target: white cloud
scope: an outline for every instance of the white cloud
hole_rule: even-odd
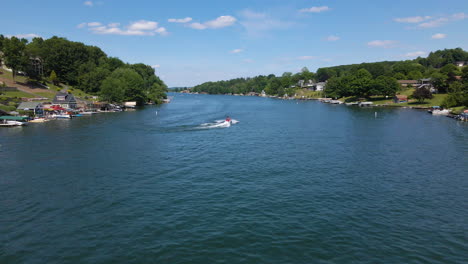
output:
[[[150,66],[155,69],[158,68],[160,68],[160,65],[158,64]]]
[[[91,27],[95,27],[103,25],[99,22],[89,22],[91,23],[87,23],[87,26]]]
[[[241,19],[240,24],[246,29],[248,34],[254,36],[263,36],[266,31],[290,28],[293,24],[292,22],[284,21],[272,18],[265,13],[261,13],[252,11],[247,9],[240,12]]]
[[[138,31],[154,30],[157,29],[158,25],[158,23],[153,21],[139,20],[139,21],[131,23],[128,27],[129,30]]]
[[[336,41],[340,39],[340,37],[333,35],[331,35],[327,37],[326,40],[329,41]]]
[[[92,7],[94,4],[92,1],[85,1],[83,4],[86,6]]]
[[[321,6],[317,7],[306,8],[299,10],[299,12],[306,13],[318,13],[327,11],[332,10],[327,6]]]
[[[412,17],[396,18],[393,20],[400,23],[419,23],[428,20],[432,18],[431,16],[416,16]]]
[[[214,29],[232,26],[237,20],[235,17],[231,16],[221,16],[213,20],[202,23],[195,22],[188,25],[190,27],[194,29],[200,30],[209,29]]]
[[[468,15],[463,13],[456,13],[458,14],[454,14],[450,17],[452,17],[452,19],[457,20],[462,20],[468,18]]]
[[[243,49],[233,49],[235,50],[231,50],[230,53],[235,53],[233,54],[237,53],[240,53],[244,51]]]
[[[447,35],[442,33],[438,33],[431,36],[433,37],[430,38],[435,39],[443,39],[447,37]]]
[[[177,19],[173,19],[175,18],[168,19],[168,22],[175,23],[187,23],[193,20],[192,19],[191,17],[185,17],[187,18]]]
[[[107,25],[103,25],[99,22],[81,23],[76,27],[81,28],[87,27],[92,33],[97,34],[106,34],[136,36],[152,36],[157,34],[164,35],[168,34],[167,30],[163,27],[159,27],[157,22],[141,20],[131,23],[125,27],[120,27],[120,23],[111,23]]]
[[[389,48],[393,46],[393,45],[397,43],[397,41],[389,40],[375,40],[367,43],[368,46],[371,47],[378,47]]]
[[[421,28],[433,28],[442,26],[450,22],[452,22],[467,19],[468,17],[468,15],[464,13],[457,13],[449,16],[442,16],[438,18],[422,23],[418,24],[418,27]]]
[[[450,20],[447,18],[439,18],[437,19],[423,23],[419,24],[418,27],[423,28],[432,28],[441,26],[448,22]]]
[[[300,60],[311,60],[317,58],[314,56],[301,56],[296,59]]]
[[[425,56],[427,53],[423,51],[417,51],[415,52],[410,52],[403,55],[401,56],[404,57],[414,57]]]
[[[37,38],[35,37],[39,38],[42,37],[36,34],[31,33],[27,34],[22,34],[12,35],[15,37],[21,39],[23,38],[28,39]],[[9,38],[13,36],[10,35],[5,36]]]

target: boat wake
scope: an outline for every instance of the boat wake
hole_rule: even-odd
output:
[[[224,120],[215,120],[214,123],[204,123],[195,128],[199,129],[205,129],[222,128],[226,128],[231,126],[232,125],[239,123],[239,121],[234,119],[232,119],[231,122],[228,122]]]

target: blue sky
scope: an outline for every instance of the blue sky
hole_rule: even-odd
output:
[[[281,74],[286,71],[296,72],[306,65],[313,72],[320,67],[375,61],[412,59],[438,49],[461,47],[468,51],[468,0],[462,0],[378,0],[356,0],[352,1],[342,0],[208,0],[204,1],[182,0],[159,1],[141,0],[126,1],[110,0],[56,0],[1,1],[0,34],[31,37],[36,35],[46,38],[55,35],[101,47],[108,55],[133,63],[141,62],[154,66],[158,75],[170,86],[192,86],[203,82],[272,73]]]

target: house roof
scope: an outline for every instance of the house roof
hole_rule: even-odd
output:
[[[42,107],[42,103],[38,102],[23,102],[16,108],[20,110],[31,109],[35,109],[39,107]]]
[[[398,80],[397,82],[401,84],[416,84],[419,82],[416,80]]]
[[[395,95],[396,98],[401,99],[405,99],[405,101],[408,97],[405,95]]]
[[[76,103],[76,100],[73,94],[65,93],[62,92],[58,92],[55,96],[52,102],[55,104],[68,103]]]

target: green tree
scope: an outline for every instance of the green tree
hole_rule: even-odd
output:
[[[13,78],[14,80],[19,70],[25,70],[29,62],[29,59],[26,53],[26,46],[27,40],[23,39],[21,40],[15,37],[7,38],[3,41],[4,48],[3,46],[5,65],[12,70]]]
[[[103,82],[101,86],[101,97],[109,101],[114,102],[131,101],[135,101],[141,106],[147,99],[147,95],[144,90],[144,81],[142,77],[135,71],[131,69],[127,68],[118,68],[107,77]],[[116,85],[115,89],[112,88],[112,85]]]
[[[383,76],[379,76],[379,77],[375,79],[374,83],[373,92],[371,92],[375,95],[378,95],[391,96],[395,95],[399,88],[399,85],[396,79],[391,77]]]
[[[412,95],[413,98],[418,100],[421,103],[425,101],[425,99],[429,99],[433,98],[433,96],[429,89],[422,87],[424,88],[419,88],[414,91]]]
[[[408,79],[413,80],[418,80],[423,78],[423,74],[419,71],[414,71],[414,70],[410,72],[409,72],[407,76]]]
[[[336,70],[331,68],[319,68],[317,71],[316,76],[319,82],[323,82],[333,77],[337,77],[338,76]]]
[[[102,83],[100,89],[100,94],[102,101],[121,103],[125,101],[125,91],[126,87],[121,80],[108,77]]]
[[[405,80],[408,78],[402,73],[396,73],[395,75],[394,73],[394,78],[398,80]]]
[[[50,72],[49,81],[51,82],[55,85],[58,85],[58,80],[57,75],[53,69],[51,73]]]
[[[436,87],[439,91],[440,92],[446,92],[448,88],[448,84],[447,79],[448,81],[448,76],[441,73],[434,73],[431,77],[431,82],[435,88]]]

